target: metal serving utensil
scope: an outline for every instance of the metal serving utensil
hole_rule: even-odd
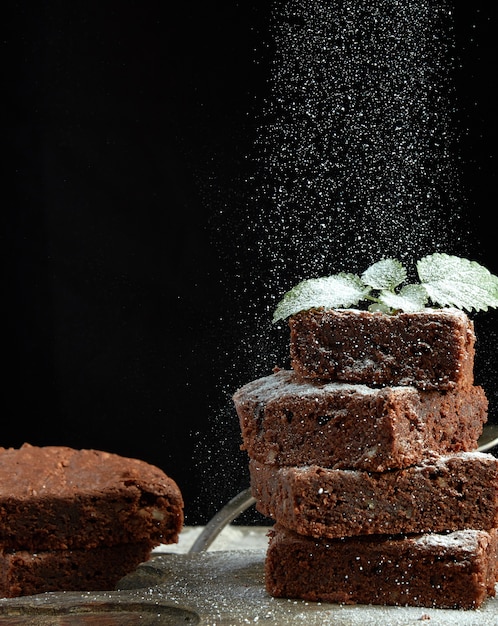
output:
[[[189,550],[189,553],[194,553],[201,552],[207,549],[226,525],[232,521],[256,502],[255,498],[251,494],[250,488],[247,488],[233,498],[221,509],[216,513],[206,525]]]

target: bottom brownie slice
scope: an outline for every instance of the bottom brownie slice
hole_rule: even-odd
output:
[[[136,543],[82,550],[57,550],[33,553],[22,551],[0,553],[0,596],[10,598],[53,591],[85,591],[112,590],[121,578],[136,569],[139,564],[149,559],[151,552],[150,543]]]
[[[498,572],[498,530],[485,531],[467,529],[444,534],[425,534],[410,536],[365,536],[332,540],[318,539],[300,535],[278,524],[271,530],[265,565],[266,588],[270,596],[347,604],[364,604],[418,606],[437,608],[476,609],[488,598],[495,595],[495,583]]]

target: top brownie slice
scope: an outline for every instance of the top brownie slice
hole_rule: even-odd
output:
[[[33,552],[47,550],[83,549],[131,543],[142,543],[153,547],[161,543],[176,543],[183,524],[183,499],[177,484],[160,469],[143,461],[96,450],[78,450],[61,446],[38,447],[25,444],[20,449],[0,448],[0,548],[4,550],[27,550]]]
[[[409,385],[424,389],[435,389],[444,390],[472,386],[474,379],[475,336],[473,323],[463,311],[451,308],[439,309],[426,309],[421,312],[389,314],[348,309],[313,309],[296,314],[289,319],[291,368],[302,378],[329,381],[337,381],[375,385]]]

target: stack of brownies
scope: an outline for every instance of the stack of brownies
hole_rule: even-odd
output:
[[[111,590],[119,580],[149,558],[153,548],[161,543],[175,543],[183,526],[183,498],[177,483],[160,469],[144,461],[97,450],[79,450],[63,446],[38,447],[25,444],[20,448],[0,448],[0,596],[9,598],[53,591],[78,591]]]
[[[290,318],[290,370],[275,369],[272,374],[242,386],[232,397],[240,420],[243,445],[249,456],[251,487],[258,511],[274,520],[265,565],[266,589],[273,596],[328,602],[424,606],[442,608],[478,608],[487,597],[494,596],[498,569],[498,460],[491,454],[477,452],[478,440],[487,419],[488,402],[482,387],[474,385],[475,334],[472,321],[460,310],[446,308],[390,315],[350,309],[339,310],[311,309]]]

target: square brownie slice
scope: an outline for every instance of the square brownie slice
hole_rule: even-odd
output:
[[[498,526],[498,460],[490,454],[477,452],[463,452],[444,456],[428,457],[419,465],[399,470],[392,470],[380,473],[355,470],[329,469],[314,465],[285,467],[259,463],[251,458],[249,465],[252,494],[256,500],[256,509],[286,527],[303,535],[333,538],[362,535],[437,532],[470,528],[489,530]]]
[[[151,549],[148,543],[130,543],[120,545],[87,549],[42,551],[31,553],[26,551],[0,552],[0,596],[9,598],[55,591],[88,591],[113,590],[120,579],[135,570],[139,564],[148,560],[151,554]]]
[[[443,390],[472,385],[474,378],[475,336],[473,323],[464,312],[456,309],[428,309],[418,312],[389,314],[348,309],[313,309],[296,314],[289,319],[291,367],[303,378],[327,380],[376,385],[411,385],[424,389]]]
[[[129,543],[145,543],[151,548],[157,545],[177,542],[179,533],[183,525],[183,498],[177,483],[160,469],[144,461],[97,450],[78,450],[61,446],[38,447],[25,444],[20,449],[0,448],[0,547],[6,551],[25,551],[32,552],[52,550],[85,549]]]
[[[265,582],[268,593],[273,597],[296,598],[305,600],[347,604],[362,604],[419,606],[442,609],[478,609],[488,597],[495,596],[498,556],[498,532],[496,528],[489,531],[469,529],[439,534],[423,534],[411,536],[379,536],[338,539],[315,539],[299,535],[277,524],[271,531],[265,564]]]
[[[418,464],[427,454],[475,450],[487,416],[488,403],[484,391],[479,386],[472,386],[453,391],[425,391],[406,386],[375,388],[364,385],[332,382],[319,384],[301,379],[293,371],[279,370],[270,375],[253,381],[243,386],[234,394],[233,399],[239,418],[242,437],[242,449],[259,462],[280,465],[304,465],[313,464],[329,468],[359,469],[378,472]]]

